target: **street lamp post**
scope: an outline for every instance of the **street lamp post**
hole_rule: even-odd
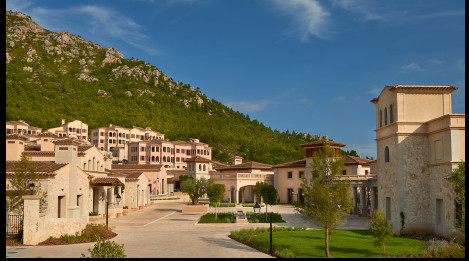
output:
[[[110,202],[106,201],[106,228],[108,225],[108,213],[109,203]],[[116,203],[119,204],[121,200],[121,196],[118,194],[116,194]]]
[[[271,212],[269,216],[270,222],[270,244],[269,251],[270,255],[272,255],[272,251],[273,253],[272,248],[272,214]]]
[[[254,209],[254,213],[258,214],[259,212],[260,214],[260,210],[261,208],[257,201],[256,202],[256,203],[253,208]]]
[[[33,195],[33,193],[35,185],[34,183],[30,183],[29,186],[29,190],[30,188],[31,195]]]

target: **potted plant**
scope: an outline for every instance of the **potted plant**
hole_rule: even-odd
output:
[[[123,206],[123,210],[122,215],[125,216],[128,214],[128,206]]]

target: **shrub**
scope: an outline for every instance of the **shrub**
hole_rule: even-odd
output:
[[[89,216],[97,216],[100,215],[96,212],[91,212],[90,211]]]
[[[128,206],[123,206],[123,209],[128,209]]]
[[[295,256],[294,252],[288,249],[282,249],[278,250],[275,250],[274,253],[275,254],[280,257],[283,258],[294,258]]]
[[[230,223],[234,222],[233,212],[221,212],[223,213],[218,213],[218,217],[219,218],[215,219],[215,213],[209,213],[202,215],[198,223]]]
[[[445,240],[435,240],[430,240],[426,249],[425,249],[419,254],[413,257],[424,258],[465,258],[465,251],[464,247],[452,241],[449,242]]]
[[[117,235],[117,234],[111,231],[106,225],[102,224],[87,224],[87,226],[80,232],[75,233],[75,235],[63,235],[58,238],[50,237],[46,240],[40,243],[39,245],[67,244],[79,243],[90,242],[95,242],[97,238],[108,239],[113,237]]]
[[[113,241],[101,241],[100,237],[97,237],[97,243],[95,244],[93,249],[88,249],[91,255],[90,258],[124,258],[126,257],[124,248],[124,244],[120,245]],[[81,253],[82,257],[86,257],[85,254]]]

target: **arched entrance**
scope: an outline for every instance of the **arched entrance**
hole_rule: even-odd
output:
[[[231,187],[230,200],[231,198],[230,202],[233,203],[235,202],[236,198],[236,191],[234,187]]]

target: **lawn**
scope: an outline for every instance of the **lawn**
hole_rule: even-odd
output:
[[[383,248],[375,246],[373,242],[373,235],[371,231],[367,230],[336,230],[335,234],[331,235],[329,243],[330,256],[337,258],[370,258],[383,256]],[[309,258],[320,258],[325,257],[325,249],[324,230],[309,230],[305,231],[300,231],[278,232],[273,233],[273,244],[275,249],[288,249],[292,251],[296,257]],[[421,252],[427,246],[423,243],[413,239],[398,237],[392,237],[386,241],[386,255],[399,256],[403,254],[416,254]],[[269,242],[269,233],[255,235],[252,240]]]
[[[219,214],[218,212],[218,217],[215,221],[215,213],[209,213],[202,215],[198,223],[233,223],[234,221],[233,212],[220,212]],[[270,222],[269,217],[269,215],[267,215],[267,220],[265,213],[262,213],[256,214],[252,212],[247,212],[246,215],[249,223],[268,223]],[[268,212],[268,214],[272,214],[272,222],[275,223],[286,222],[282,219],[281,214]]]

